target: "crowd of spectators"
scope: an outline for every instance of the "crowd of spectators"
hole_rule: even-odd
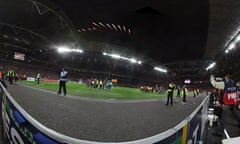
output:
[[[168,80],[169,79],[160,77],[160,80],[159,78],[154,81],[150,81],[149,76],[145,77],[147,78],[141,77],[137,78],[126,75],[128,76],[107,73],[103,73],[98,71],[93,71],[79,70],[67,68],[65,69],[69,72],[68,79],[70,81],[85,83],[86,83],[86,85],[92,88],[98,88],[103,89],[105,88],[110,90],[113,84],[111,80],[114,79],[118,79],[117,85],[120,86],[140,88],[142,92],[153,92],[164,93],[168,84]],[[26,79],[27,77],[36,78],[37,74],[40,73],[41,77],[41,81],[58,81],[59,79],[59,74],[61,70],[62,69],[54,67],[50,68],[47,68],[43,66],[39,65],[34,65],[27,63],[18,62],[0,61],[0,67],[2,68],[2,72],[6,74],[11,68],[13,68],[15,73],[15,79]],[[180,86],[183,82],[182,81],[177,79],[173,79],[176,84],[180,84]]]

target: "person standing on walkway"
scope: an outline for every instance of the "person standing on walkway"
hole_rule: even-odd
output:
[[[180,93],[181,89],[179,85],[178,84],[177,91],[177,98],[180,98]]]
[[[183,101],[183,103],[186,103],[186,97],[188,94],[188,90],[185,84],[182,89]]]
[[[66,86],[68,72],[63,69],[62,70],[60,74],[59,87],[58,95],[59,94],[61,94],[62,87],[63,88],[63,92],[65,97],[67,93]]]
[[[37,84],[41,83],[40,82],[40,73],[38,72],[36,76]]]
[[[12,67],[8,72],[8,76],[10,84],[13,84],[14,74],[15,76],[14,72],[14,69]]]
[[[170,82],[168,88],[167,92],[168,91],[167,101],[166,105],[169,105],[169,100],[170,98],[170,103],[172,107],[173,101],[173,94],[175,86],[176,85],[172,82]]]
[[[195,98],[197,94],[197,90],[195,89],[193,89],[193,92],[194,96],[193,97]]]

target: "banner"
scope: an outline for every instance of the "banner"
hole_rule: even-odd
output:
[[[206,131],[207,116],[208,108],[208,99],[207,97],[207,101],[204,102],[198,110],[197,108],[196,114],[195,112],[192,118],[191,118],[189,122],[188,136],[187,140],[188,138],[187,144],[198,144],[203,143],[204,139],[204,135]]]
[[[33,77],[27,77],[26,80],[29,81],[35,81],[35,78]]]
[[[6,97],[6,106],[4,106],[4,102],[2,102],[2,112],[3,122],[5,133],[5,134],[7,138],[11,144],[63,144],[63,143],[58,142],[47,136],[43,133],[41,132],[29,123],[14,106],[10,103],[8,99]]]

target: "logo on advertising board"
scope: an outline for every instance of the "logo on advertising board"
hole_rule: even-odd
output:
[[[197,144],[201,143],[201,142],[202,138],[201,140],[202,131],[203,129],[201,128],[205,126],[206,125],[202,125],[202,111],[203,107],[201,107],[197,113],[191,120],[189,123],[188,136],[188,140],[187,144]]]
[[[20,112],[18,112],[12,104],[7,100],[6,103],[6,114],[4,117],[4,103],[2,103],[2,113],[3,123],[5,122],[5,133],[8,139],[11,144],[64,144],[62,143],[52,139],[41,132],[34,127],[22,116]],[[4,120],[5,117],[5,121]]]

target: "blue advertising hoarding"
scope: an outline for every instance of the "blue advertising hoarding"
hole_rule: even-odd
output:
[[[2,104],[2,112],[3,122],[5,133],[6,136],[10,143],[17,144],[64,144],[55,140],[54,140],[43,133],[41,132],[29,123],[15,107],[10,103],[8,99],[6,99],[6,106],[4,106],[4,101]]]

